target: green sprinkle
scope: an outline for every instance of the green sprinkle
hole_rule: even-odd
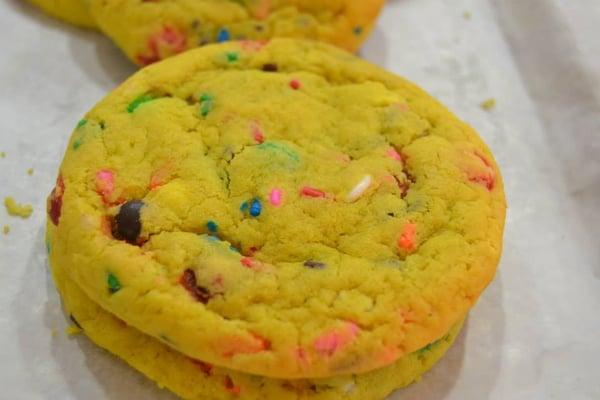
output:
[[[227,52],[226,55],[227,61],[231,63],[231,62],[235,62],[238,61],[239,57],[239,54],[236,52]]]
[[[107,282],[109,290],[110,293],[113,294],[117,292],[121,289],[121,285],[118,279],[114,274],[110,273],[109,273],[107,278]]]
[[[81,119],[77,124],[76,128],[80,128],[86,125],[88,121],[85,119]]]
[[[129,113],[133,113],[138,107],[144,103],[154,100],[154,97],[150,95],[146,94],[139,96],[135,99],[128,105],[127,110]]]
[[[213,97],[208,94],[202,94],[200,98],[200,114],[204,117],[205,117],[212,111],[213,107]]]
[[[82,142],[82,137],[81,137],[79,138],[78,138],[74,141],[72,146],[73,150],[76,150],[81,146]]]

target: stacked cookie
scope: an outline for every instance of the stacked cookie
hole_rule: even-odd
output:
[[[444,354],[456,337],[467,314],[494,275],[501,250],[505,205],[501,176],[491,153],[474,131],[414,85],[329,44],[277,38],[268,42],[244,41],[205,46],[142,69],[92,109],[75,127],[48,204],[47,236],[50,261],[55,280],[71,318],[93,341],[184,399],[383,399],[391,392],[416,380]]]
[[[113,0],[30,0],[50,14],[73,24],[86,27],[97,27],[114,41],[132,61],[140,65],[146,65],[196,47],[211,43],[233,40],[250,40],[261,41],[276,37],[303,38],[327,42],[355,52],[371,31],[385,0],[334,0],[324,1],[302,0],[184,0],[167,1]]]

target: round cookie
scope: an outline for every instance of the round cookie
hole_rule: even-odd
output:
[[[328,42],[354,52],[368,36],[385,0],[331,0],[327,1],[313,0],[175,0],[166,2],[130,0],[90,0],[90,10],[101,29],[121,47],[129,58],[139,65],[147,65],[183,51],[209,43],[233,40],[267,40],[274,37],[304,38]]]
[[[442,336],[465,315],[494,276],[501,250],[505,205],[502,181],[492,155],[476,133],[416,86],[344,51],[317,42],[277,39],[264,46],[246,42],[207,46],[144,69],[132,77],[92,109],[74,130],[55,188],[48,201],[48,234],[52,249],[50,263],[62,266],[88,297],[130,325],[193,358],[243,372],[278,378],[313,378],[362,373],[386,366]]]
[[[173,350],[159,341],[142,333],[105,311],[91,300],[70,280],[59,266],[53,265],[53,274],[66,309],[72,320],[94,342],[125,361],[162,387],[166,387],[183,398],[190,400],[227,400],[237,398],[252,400],[274,399],[281,400],[335,400],[343,398],[350,400],[376,400],[383,399],[394,390],[408,385],[417,380],[439,360],[455,340],[462,327],[462,321],[456,325],[443,337],[421,349],[404,357],[388,367],[362,375],[354,375],[316,380],[303,380],[287,381],[248,375],[191,359]]]
[[[50,15],[77,26],[89,28],[97,26],[88,11],[86,6],[83,0],[28,0]]]

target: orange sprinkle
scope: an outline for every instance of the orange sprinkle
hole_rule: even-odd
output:
[[[412,223],[407,223],[404,227],[404,229],[398,240],[398,246],[403,249],[409,252],[413,251],[415,248],[416,224]]]

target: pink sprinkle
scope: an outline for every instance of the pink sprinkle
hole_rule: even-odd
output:
[[[340,349],[346,346],[355,339],[361,329],[353,322],[347,322],[344,327],[333,330],[317,338],[314,343],[315,350],[324,355],[331,356]]]
[[[269,199],[270,203],[277,208],[280,204],[281,206],[282,198],[282,190],[277,188],[275,188],[270,192]]]
[[[290,87],[295,90],[297,90],[301,87],[301,83],[296,79],[292,79],[294,80],[290,81]]]
[[[104,202],[109,203],[110,201],[109,197],[110,197],[114,190],[114,173],[109,170],[99,170],[96,175],[96,189],[98,193],[102,196]]]
[[[306,186],[301,189],[301,194],[307,197],[319,198],[323,198],[326,197],[326,193],[318,189]]]
[[[241,259],[241,264],[246,267],[248,268],[252,268],[253,267],[253,263],[252,259],[248,257],[245,257]]]
[[[392,148],[393,149],[388,150],[387,155],[393,159],[397,161],[402,161],[402,157],[401,156],[396,150]]]

